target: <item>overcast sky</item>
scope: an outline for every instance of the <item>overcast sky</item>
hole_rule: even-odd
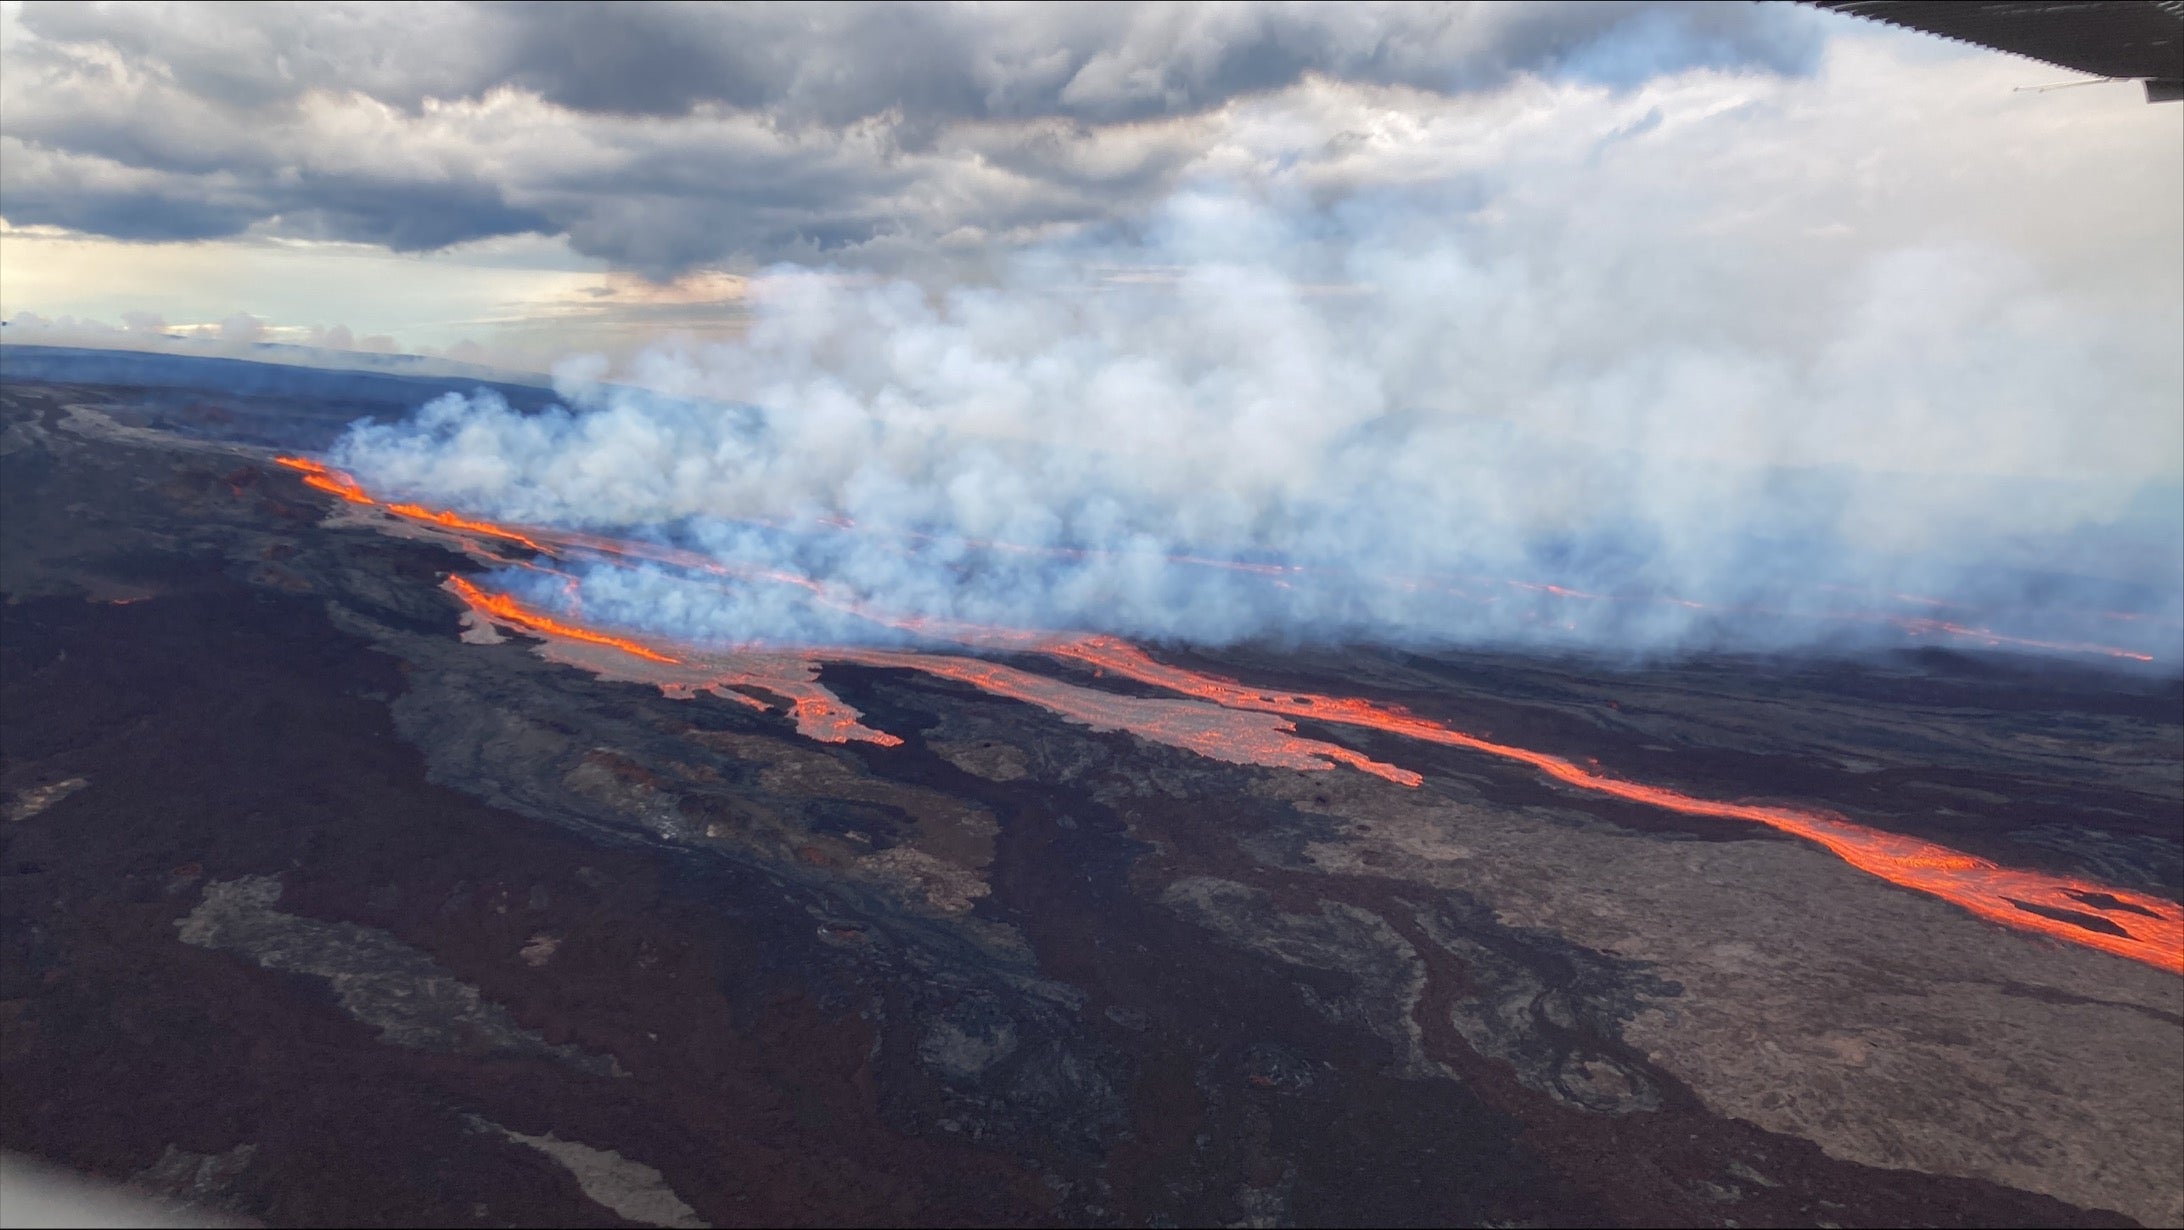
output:
[[[537,369],[572,349],[628,353],[663,330],[731,331],[741,323],[740,276],[779,261],[952,277],[1021,247],[1128,230],[1179,192],[1213,182],[1330,215],[1349,200],[1433,197],[1454,221],[1492,215],[1521,193],[1569,192],[1522,208],[1563,212],[1626,190],[1691,213],[1683,230],[1774,227],[1776,241],[1907,249],[1953,233],[2000,244],[2070,281],[2115,280],[2119,296],[2169,291],[2176,263],[2180,107],[2148,107],[2130,85],[2021,94],[2073,74],[1790,4],[1148,5],[1039,6],[123,5],[0,4],[0,214],[6,226],[0,309],[114,329],[197,331],[387,349],[453,349]],[[1705,193],[1665,202],[1660,183],[1697,175],[1715,176]]]

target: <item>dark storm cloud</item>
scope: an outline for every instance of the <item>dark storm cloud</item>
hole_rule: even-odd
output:
[[[493,185],[475,182],[391,182],[359,176],[317,175],[302,178],[296,186],[294,203],[278,211],[294,230],[304,234],[379,245],[397,251],[425,251],[494,235],[552,231],[556,224],[540,211],[511,206]]]
[[[1815,62],[1820,34],[1812,16],[1780,5],[1087,5],[1077,6],[580,4],[140,6],[30,4],[21,9],[5,75],[6,217],[134,239],[196,239],[257,228],[413,250],[513,232],[567,233],[578,250],[659,276],[736,257],[761,260],[838,251],[866,243],[994,236],[1127,213],[1169,190],[1208,144],[1188,117],[1311,79],[1450,94],[1493,87],[1530,72],[1620,86],[1696,65],[1798,73]]]
[[[16,186],[11,182],[6,197],[6,217],[19,226],[51,225],[133,241],[185,241],[228,237],[247,229],[259,214],[255,208],[140,187],[112,190],[82,187]]]
[[[203,175],[50,151],[9,138],[0,153],[6,168],[5,216],[15,225],[48,225],[131,240],[164,241],[221,238],[241,233],[267,217],[280,217],[285,232],[295,237],[363,242],[398,251],[424,251],[491,236],[558,229],[543,213],[509,204],[497,186],[462,177],[404,179],[327,170],[243,165]]]
[[[1572,67],[1624,77],[1707,64],[1759,64],[1784,72],[1809,66],[1814,42],[1795,24],[1746,5],[1629,6],[1612,4],[1436,5],[1095,5],[986,9],[916,5],[773,7],[667,4],[639,6],[546,3],[493,10],[506,27],[511,54],[498,71],[558,103],[580,109],[669,116],[708,102],[767,109],[792,119],[838,124],[890,111],[919,119],[1065,117],[1094,122],[1124,121],[1202,110],[1239,95],[1283,87],[1312,71],[1348,80],[1448,91],[1491,86],[1516,73]],[[1627,65],[1601,48],[1636,38]]]
[[[1563,70],[1622,80],[1701,65],[1758,65],[1784,72],[1809,67],[1816,47],[1809,22],[1755,5],[1707,3],[1339,4],[1106,4],[972,7],[940,4],[721,5],[704,3],[291,6],[148,7],[37,3],[24,6],[22,26],[48,43],[107,47],[125,59],[160,67],[192,94],[244,108],[275,106],[311,89],[350,90],[405,109],[517,85],[571,109],[657,116],[679,115],[706,103],[765,110],[792,120],[839,124],[895,110],[914,118],[1017,118],[1058,115],[1102,123],[1190,112],[1318,72],[1348,80],[1449,91],[1491,86],[1516,73]]]

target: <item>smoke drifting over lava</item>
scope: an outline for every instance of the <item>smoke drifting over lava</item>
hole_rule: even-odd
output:
[[[300,473],[307,486],[386,515],[381,531],[442,533],[474,557],[554,579],[566,619],[453,575],[444,586],[470,610],[464,640],[495,641],[494,625],[539,639],[544,656],[612,679],[650,683],[678,700],[703,692],[762,710],[782,702],[803,735],[822,741],[901,746],[903,738],[873,726],[818,678],[822,662],[907,669],[1021,701],[1098,730],[1127,730],[1141,738],[1228,762],[1324,772],[1342,764],[1407,788],[1424,785],[1422,773],[1298,731],[1296,720],[1359,728],[1521,763],[1564,785],[1679,813],[1759,824],[1819,844],[1862,871],[1952,901],[1987,919],[2183,972],[2175,905],[2099,883],[2017,871],[1931,843],[1862,826],[1832,813],[1762,803],[1719,801],[1615,777],[1540,750],[1499,742],[1363,698],[1273,690],[1162,662],[1128,642],[1104,635],[1046,635],[1027,630],[890,614],[842,597],[840,586],[791,573],[735,567],[681,549],[578,531],[522,530],[378,497],[351,477],[304,457],[279,457],[277,464]],[[845,619],[940,645],[1032,654],[1168,692],[1182,699],[1130,697],[958,654],[821,645],[783,651],[661,644],[588,626],[581,574],[563,570],[569,562],[589,558],[595,580],[671,564],[690,578],[728,579],[752,588],[798,590]],[[2060,903],[2116,902],[2147,921],[2098,919]],[[496,552],[513,543],[538,554],[529,561],[510,561]]]
[[[1298,734],[1294,719],[1361,728],[1521,763],[1566,786],[1682,813],[1758,824],[1815,843],[1866,873],[1952,902],[1994,922],[2184,973],[2184,921],[2174,903],[2095,882],[2007,868],[1932,843],[1855,824],[1838,815],[1795,807],[1712,800],[1619,778],[1528,748],[1495,742],[1362,698],[1264,691],[1227,678],[1164,664],[1125,642],[1097,636],[1024,644],[1022,648],[1190,699],[1125,697],[990,662],[948,655],[833,649],[811,655],[731,654],[711,662],[687,662],[637,642],[574,627],[454,576],[447,584],[478,618],[542,638],[546,655],[612,678],[642,680],[684,700],[703,690],[764,709],[751,693],[784,697],[801,733],[824,742],[864,741],[895,747],[901,738],[863,724],[858,713],[814,681],[819,660],[911,669],[1033,705],[1096,729],[1113,729],[1229,762],[1326,772],[1341,764],[1408,788],[1422,786],[1423,775],[1337,744]],[[2072,905],[2112,901],[2133,915],[2128,925],[2086,914]]]
[[[358,425],[332,457],[375,489],[516,523],[647,532],[737,568],[812,577],[861,603],[901,615],[1223,642],[1252,637],[1571,646],[1613,653],[1937,639],[2178,660],[2184,542],[2172,442],[2143,430],[2184,380],[2142,325],[2127,327],[1971,250],[1889,253],[1812,285],[1816,301],[1777,319],[1700,314],[1692,302],[1750,303],[1758,274],[1727,256],[1701,267],[1637,269],[1581,245],[1541,265],[1498,252],[1503,226],[1387,207],[1330,233],[1326,216],[1211,194],[1182,198],[1137,236],[1010,259],[990,278],[943,287],[783,268],[753,283],[754,322],[739,344],[653,350],[614,384],[598,362],[563,365],[564,410],[520,415],[490,396],[441,399],[400,425]],[[589,618],[699,641],[841,642],[874,636],[775,586],[728,592],[673,569],[614,569],[583,586]]]

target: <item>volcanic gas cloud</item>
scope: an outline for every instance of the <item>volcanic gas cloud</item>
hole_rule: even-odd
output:
[[[833,600],[994,626],[1095,631],[1216,646],[1242,640],[1547,647],[1624,657],[1722,648],[1803,651],[1946,644],[2184,666],[2184,367],[2172,315],[2107,316],[2041,282],[2009,283],[2001,254],[1925,248],[1807,269],[1791,292],[1758,259],[1677,265],[1691,234],[1653,249],[1399,205],[1358,201],[1333,218],[1209,191],[1179,197],[1123,240],[1047,246],[952,279],[913,282],[838,271],[770,271],[749,283],[750,328],[731,344],[655,348],[616,370],[572,360],[557,384],[563,409],[518,414],[488,395],[443,398],[404,421],[358,425],[329,459],[388,497],[509,524],[552,525],[670,544],[722,565],[818,580]],[[598,617],[683,640],[830,642],[891,634],[778,591],[700,596],[678,571],[612,569],[585,593]]]

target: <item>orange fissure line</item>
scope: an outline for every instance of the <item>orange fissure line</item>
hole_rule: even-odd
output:
[[[488,522],[465,518],[448,511],[434,511],[413,503],[381,505],[389,512],[402,517],[434,524],[447,528],[484,534],[520,544],[542,554],[551,554],[548,550],[533,539],[516,531]]]
[[[280,458],[315,488],[415,520],[518,542],[546,554],[570,549],[696,568],[710,573],[800,586],[828,605],[894,628],[952,639],[971,646],[1037,651],[1225,708],[1358,727],[1520,763],[1573,788],[1688,815],[1756,823],[1819,845],[1852,866],[1894,884],[1942,898],[1983,918],[2184,974],[2184,911],[2172,902],[2080,879],[2007,868],[1925,841],[1866,827],[1829,813],[1772,805],[1719,801],[1614,778],[1550,754],[1478,737],[1401,709],[1356,698],[1254,689],[1241,682],[1162,663],[1127,642],[1108,636],[1065,637],[937,620],[891,618],[833,598],[815,580],[790,574],[728,566],[692,552],[571,532],[533,531],[534,536],[414,505],[391,506],[376,499],[347,476],[302,458]],[[821,649],[808,651],[812,658],[903,666],[1116,728],[1163,735],[1166,741],[1252,763],[1299,763],[1299,755],[1345,764],[1407,786],[1420,785],[1421,775],[1282,730],[1205,727],[1153,733],[1124,706],[1088,701],[1066,685],[997,665],[898,652]],[[638,641],[591,630],[527,608],[508,595],[488,593],[458,576],[449,585],[471,607],[523,630],[616,649],[644,660],[671,666],[683,663]],[[815,696],[795,698],[796,716],[830,735],[828,702]],[[1932,630],[2006,640],[1980,630],[1930,620]],[[2107,930],[2094,930],[2037,911],[2030,906],[2101,922]],[[2117,902],[2120,909],[2092,913],[2087,898]]]
[[[465,602],[501,621],[542,634],[613,648],[645,660],[664,664],[679,665],[682,659],[661,654],[634,640],[597,632],[558,620],[527,608],[508,595],[488,593],[460,576],[449,576],[448,583]]]
[[[1109,637],[1089,637],[1048,648],[1047,652],[1145,683],[1228,706],[1373,729],[1425,742],[1465,749],[1524,764],[1555,780],[1577,788],[1688,815],[1753,822],[1818,844],[1854,867],[1896,884],[1943,898],[1988,920],[2095,948],[2184,975],[2184,911],[2174,902],[2070,877],[2006,868],[1929,842],[1862,826],[1828,813],[1777,806],[1709,800],[1670,789],[1618,780],[1549,754],[1479,738],[1399,710],[1361,700],[1303,693],[1272,694],[1234,681],[1157,662],[1136,647]],[[2093,930],[2023,908],[2019,901],[2102,919],[2122,934]],[[2092,913],[2078,894],[2102,895],[2122,903],[2128,918]]]
[[[2006,645],[2068,653],[2097,654],[2146,663],[2154,661],[2153,655],[2112,647],[2080,642],[2059,642],[2017,637],[1942,620],[1901,617],[1888,617],[1887,622],[1915,635],[1935,633],[1976,641],[1992,646]]]
[[[391,503],[377,499],[347,474],[332,470],[320,463],[299,457],[280,456],[274,459],[276,464],[302,473],[306,485],[335,495],[349,502],[376,508],[398,517],[459,531],[481,534],[520,544],[542,554],[553,553],[532,538],[515,530],[491,522],[463,517],[451,511],[433,510],[414,503]]]

